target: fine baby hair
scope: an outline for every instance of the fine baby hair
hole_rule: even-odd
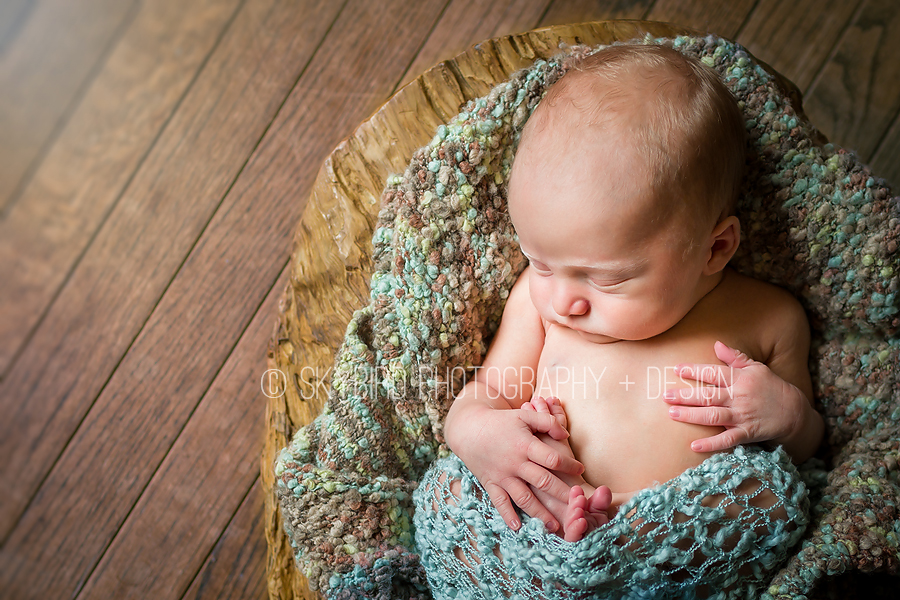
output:
[[[622,123],[622,115],[637,112],[634,119],[627,119],[629,131],[622,143],[632,144],[644,158],[644,176],[661,198],[677,201],[678,205],[706,227],[733,213],[740,187],[744,163],[746,137],[743,117],[734,97],[714,71],[699,60],[667,46],[624,44],[610,46],[588,55],[578,54],[567,60],[565,77],[551,87],[524,129],[520,144],[527,144],[532,135],[552,128],[561,111],[569,111],[597,136],[603,135]]]

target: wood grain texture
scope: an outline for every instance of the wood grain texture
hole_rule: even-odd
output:
[[[46,0],[33,6],[14,0],[10,5],[0,8],[0,216],[4,213],[15,192],[78,94],[121,31],[121,27],[131,18],[135,0]],[[6,44],[4,40],[14,35],[15,39]]]
[[[226,528],[185,594],[182,600],[265,600],[268,596],[266,585],[266,546],[263,528],[264,499],[261,484],[257,479],[235,515]]]
[[[876,151],[870,163],[873,172],[889,181],[892,185],[892,188],[897,194],[900,189],[900,115],[898,115],[884,137],[880,145]]]
[[[203,566],[203,561],[239,507],[243,496],[258,479],[260,450],[264,435],[262,407],[266,401],[260,390],[260,379],[266,368],[265,357],[280,294],[288,280],[285,268],[213,382],[106,551],[78,596],[82,599],[180,598],[191,584],[193,575]],[[262,534],[261,519],[257,529]]]
[[[0,3],[0,57],[4,54],[7,47],[22,31],[36,4],[36,0],[7,0],[4,2]]]
[[[551,0],[452,0],[444,11],[428,39],[418,53],[414,61],[402,78],[401,87],[441,60],[452,58],[477,42],[501,35],[526,31],[535,27]]]
[[[539,27],[546,27],[594,21],[620,19],[644,19],[656,0],[553,0],[549,7],[539,22]]]
[[[352,2],[329,30],[336,38],[322,42],[342,48],[342,52],[319,53],[302,76],[224,200],[173,281],[169,262],[182,241],[177,232],[195,204],[209,206],[207,201],[192,194],[159,193],[158,182],[173,174],[195,179],[200,173],[184,167],[184,157],[143,183],[139,173],[133,188],[153,192],[150,202],[120,203],[121,209],[107,221],[110,237],[95,245],[107,264],[116,261],[131,278],[113,273],[74,275],[90,285],[95,297],[109,304],[102,310],[75,309],[91,315],[118,315],[119,325],[140,327],[142,323],[128,320],[150,308],[136,306],[167,291],[109,381],[3,549],[3,565],[20,566],[15,575],[26,581],[21,564],[60,561],[77,544],[79,558],[58,567],[70,570],[92,562],[125,517],[189,416],[277,275],[279,264],[284,264],[291,225],[300,214],[297,200],[312,181],[317,165],[339,138],[386,99],[430,28],[420,27],[434,11],[434,4],[419,3],[405,14],[412,20],[402,25],[382,18],[403,6]],[[170,127],[176,151],[188,136],[180,128]],[[68,480],[88,481],[76,491],[62,494]],[[135,229],[143,232],[137,240],[116,237]],[[229,141],[244,128],[217,132]],[[252,94],[259,84],[250,82],[238,86]],[[296,141],[312,129],[319,137],[307,135],[301,148]],[[209,161],[209,153],[193,152],[188,155]],[[169,161],[171,154],[160,152],[160,165]],[[119,222],[138,218],[140,228]],[[396,44],[383,44],[383,40],[398,35]],[[298,19],[309,19],[308,11],[297,11]],[[68,523],[80,524],[60,537]],[[216,97],[205,92],[197,98]],[[363,97],[354,91],[369,90]]]
[[[242,84],[252,73],[231,72],[234,60],[210,64],[194,92],[155,147],[108,218],[27,346],[19,366],[0,385],[0,407],[11,418],[0,424],[0,446],[6,459],[0,469],[0,481],[6,497],[0,512],[0,531],[5,535],[18,518],[127,350],[154,306],[258,138],[224,135],[222,128],[231,119],[243,127],[264,129],[279,104],[278,98],[267,98],[270,117],[265,118],[265,105],[247,104],[264,114],[233,112],[246,90]],[[145,138],[137,149],[123,138],[93,157],[102,172],[88,175],[70,171],[70,180],[80,187],[120,185],[127,173],[119,175],[109,171],[118,164],[117,150],[136,159],[154,137],[150,124],[160,129],[179,98],[171,90],[183,93],[214,46],[240,3],[235,0],[216,0],[186,5],[178,0],[154,3],[159,12],[136,17],[135,26],[147,28],[143,36],[163,35],[150,48],[167,47],[163,56],[154,51],[135,54],[130,46],[117,67],[127,70],[129,93],[153,93],[138,76],[148,74],[165,79],[165,86],[154,95],[170,98],[164,110],[145,101],[139,105],[148,112],[159,109],[155,117],[142,125]],[[55,261],[40,266],[42,255],[22,257],[19,267],[38,268],[50,281],[59,278],[60,261],[71,263],[75,257],[61,253],[74,248],[56,239],[52,227],[44,240]],[[90,238],[76,227],[93,228],[79,218],[66,219],[65,211],[52,217],[83,245]],[[181,55],[193,57],[185,65],[162,40],[184,46]],[[157,366],[146,360],[137,377],[153,377]],[[37,198],[26,206],[53,210],[55,202]],[[39,302],[28,293],[23,298],[41,305],[51,288],[43,285]],[[98,119],[109,99],[97,97]],[[131,139],[127,126],[116,134]],[[69,169],[64,156],[60,156],[60,169]],[[282,82],[286,94],[294,79]],[[229,57],[241,56],[242,49],[235,49]],[[179,6],[193,6],[186,13]],[[0,226],[14,226],[12,219]],[[21,244],[34,251],[34,244]]]
[[[736,39],[755,55],[770,64],[802,90],[807,89],[837,44],[841,34],[862,0],[799,0],[795,2],[785,2],[778,0],[760,0]]]
[[[270,400],[267,405],[267,435],[261,475],[266,494],[266,533],[269,545],[269,590],[271,598],[315,598],[299,574],[282,527],[273,488],[272,466],[276,453],[288,442],[295,431],[319,415],[326,396],[328,381],[321,376],[328,373],[352,311],[366,304],[371,270],[371,236],[386,175],[402,171],[415,150],[431,140],[436,127],[457,113],[463,101],[482,95],[514,71],[532,63],[536,58],[557,55],[560,42],[593,44],[631,39],[646,32],[660,36],[677,33],[672,27],[658,23],[621,21],[557,27],[486,41],[451,60],[439,64],[402,89],[326,159],[310,194],[307,209],[295,232],[289,282],[280,305],[280,320],[270,348],[269,367],[285,373],[286,393]]]
[[[900,110],[900,4],[894,0],[867,0],[841,39],[836,51],[806,95],[807,112],[811,120],[832,142],[856,151],[864,162],[868,162]]]
[[[146,318],[158,298],[185,256],[166,257],[165,251],[172,252],[172,237],[187,253],[201,232],[331,24],[340,6],[323,7],[317,16],[313,10],[297,11],[296,1],[249,1],[170,126],[170,134],[159,141],[157,155],[149,158],[143,175],[136,178],[134,196],[125,199],[108,223],[95,257],[88,254],[87,263],[97,266],[75,275],[71,300],[63,304],[57,323],[84,320],[85,329],[60,341],[51,327],[46,333],[46,348],[73,359],[50,364],[61,372],[81,363],[70,375],[89,374],[95,377],[96,388],[79,390],[77,381],[45,377],[38,371],[31,385],[46,386],[35,402],[23,403],[12,385],[4,387],[4,404],[17,412],[3,439],[20,457],[22,476],[8,481],[18,486],[44,464],[35,463],[34,449],[64,444],[72,434],[50,435],[54,428],[77,426],[77,418],[64,423],[60,402],[81,401],[78,409],[85,411]],[[144,464],[147,478],[157,466],[141,462],[155,454],[159,462],[210,380],[190,382],[192,362],[184,362],[183,378],[167,380],[171,388],[155,388],[156,379],[172,374],[166,361],[172,340],[163,340],[156,348],[141,347],[123,366],[119,379],[112,381],[88,422],[99,423],[95,431],[74,439],[71,453],[85,482],[101,477],[93,468],[106,473],[110,480],[82,486],[80,499],[70,491],[38,494],[35,521],[24,519],[19,528],[35,527],[45,535],[55,535],[42,527],[40,511],[56,502],[60,504],[56,534],[80,550],[72,555],[89,562],[91,549],[102,550],[121,520],[144,484],[127,468],[130,486],[117,477],[115,459],[108,459],[109,446],[119,442],[138,464]],[[206,331],[214,328],[220,295],[209,295],[208,320],[202,323],[190,305],[179,315],[165,309],[155,334],[170,338],[190,329],[195,341],[178,349],[183,353],[202,346]],[[75,562],[56,551],[60,543],[43,546],[39,536],[13,534],[0,564],[4,577],[17,573],[16,562],[30,555],[52,554],[53,560]],[[212,376],[222,364],[237,336],[263,298],[224,303],[245,316],[233,320],[237,331],[224,341],[223,355],[200,367]],[[142,437],[131,433],[141,419],[149,419],[160,435]],[[239,257],[220,256],[202,266],[214,277],[219,274],[218,260],[239,262]],[[143,405],[138,399],[152,388],[170,396],[156,399],[157,405]],[[118,438],[107,438],[108,421],[129,423]],[[181,317],[187,324],[166,334],[165,318]],[[24,425],[38,421],[37,439],[23,439]],[[104,350],[98,365],[96,356],[82,352],[85,343]],[[48,478],[48,485],[66,488],[66,474]],[[167,403],[177,406],[175,420],[164,418]],[[66,517],[88,510],[92,518],[67,521]],[[270,287],[278,271],[269,272],[270,280],[257,288],[262,292]],[[102,264],[121,264],[119,272],[99,268]],[[194,292],[202,297],[210,289],[198,286]],[[192,219],[195,223],[193,233],[183,230]],[[241,288],[234,287],[232,296],[243,296]],[[168,273],[160,264],[170,260]],[[225,279],[219,285],[227,288],[231,282]],[[269,269],[278,269],[276,258]],[[172,361],[182,360],[175,352]]]
[[[737,35],[746,19],[754,7],[756,0],[736,0],[725,2],[718,0],[699,0],[688,2],[681,0],[656,0],[646,18],[652,20],[669,22],[692,28],[702,32],[709,32],[733,40]]]
[[[199,0],[187,3],[179,0],[162,0],[143,4],[53,145],[13,207],[0,222],[0,281],[4,281],[4,292],[0,297],[0,373],[8,372],[14,358],[65,281],[100,224],[112,209],[216,42],[222,30],[242,0]],[[0,513],[0,532],[6,531],[6,519]]]

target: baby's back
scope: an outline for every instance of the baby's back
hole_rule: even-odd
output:
[[[567,414],[572,450],[585,467],[584,478],[593,486],[608,485],[613,492],[631,492],[667,480],[700,463],[709,455],[691,451],[690,442],[719,433],[721,428],[680,423],[671,419],[663,395],[666,389],[696,385],[693,381],[680,379],[674,372],[674,365],[687,363],[723,365],[715,355],[714,345],[717,340],[742,351],[755,360],[766,362],[771,356],[777,333],[773,331],[768,317],[790,298],[779,288],[728,271],[720,284],[699,302],[684,319],[665,333],[647,340],[598,344],[586,340],[573,330],[554,324],[548,325],[538,368],[535,395],[560,398]]]

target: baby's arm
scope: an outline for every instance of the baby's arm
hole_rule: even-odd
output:
[[[570,455],[565,456],[536,437],[535,432],[547,433],[552,439],[565,439],[569,434],[551,414],[517,410],[533,394],[535,373],[544,339],[543,327],[531,301],[528,286],[529,267],[520,277],[510,293],[497,334],[474,381],[467,384],[451,405],[444,427],[445,437],[450,447],[485,488],[493,504],[510,527],[517,530],[521,525],[516,514],[513,502],[526,513],[543,521],[549,530],[555,531],[560,525],[543,503],[535,497],[532,488],[564,501],[568,499],[569,489],[552,471],[574,474],[583,472],[583,466]]]
[[[726,427],[725,431],[715,436],[694,441],[691,448],[699,452],[714,452],[746,443],[767,442],[782,445],[795,462],[803,462],[814,454],[823,437],[824,421],[812,406],[812,385],[808,369],[809,331],[807,320],[799,303],[793,299],[782,306],[773,317],[772,329],[779,332],[772,351],[765,363],[753,360],[745,354],[720,342],[715,345],[716,355],[729,369],[713,365],[678,365],[675,373],[683,378],[701,381],[710,385],[666,391],[665,400],[671,404],[670,416],[677,421]]]

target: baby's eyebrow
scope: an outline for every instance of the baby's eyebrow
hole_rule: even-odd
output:
[[[590,272],[596,274],[600,274],[604,276],[617,277],[628,275],[630,275],[641,269],[646,263],[646,259],[642,259],[638,261],[617,265],[596,266],[584,267]]]

